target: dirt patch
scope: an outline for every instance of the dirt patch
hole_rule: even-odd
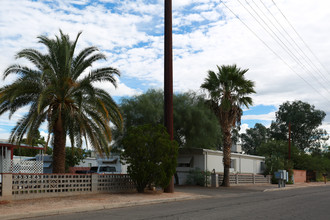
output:
[[[34,213],[43,212],[56,212],[62,210],[77,209],[86,210],[94,207],[98,207],[109,206],[113,205],[114,207],[120,204],[131,203],[136,203],[150,201],[158,201],[163,199],[176,198],[186,198],[192,195],[188,193],[179,192],[171,193],[164,193],[157,191],[147,191],[144,193],[134,193],[112,194],[108,193],[100,194],[88,194],[66,197],[60,197],[44,198],[36,199],[20,200],[16,200],[6,203],[0,204],[0,214],[3,215],[19,214],[26,215]]]
[[[0,205],[2,205],[10,203],[10,201],[0,201]]]

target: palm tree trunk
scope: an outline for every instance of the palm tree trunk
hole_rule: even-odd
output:
[[[230,170],[231,156],[231,143],[232,143],[231,139],[231,135],[230,128],[226,127],[228,128],[223,128],[224,133],[223,140],[223,157],[224,173],[223,180],[221,186],[228,187],[230,186],[230,173],[229,168]]]
[[[54,141],[53,160],[53,173],[65,173],[65,150],[66,138],[61,117],[59,117],[55,124],[54,129]]]

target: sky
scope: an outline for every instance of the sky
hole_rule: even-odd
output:
[[[245,77],[255,82],[256,94],[252,95],[254,105],[248,109],[244,109],[241,132],[254,126],[257,122],[269,126],[281,104],[287,101],[301,100],[314,105],[316,109],[324,110],[327,115],[321,127],[330,132],[330,61],[330,39],[330,1],[326,0],[311,1],[307,0],[234,0],[230,1],[210,0],[173,0],[173,78],[174,92],[178,93],[190,91],[203,92],[200,87],[207,75],[208,70],[216,71],[217,66],[237,64],[241,69],[249,69]],[[117,78],[118,88],[102,83],[96,85],[107,90],[119,103],[122,98],[141,94],[149,89],[163,89],[164,61],[164,0],[158,0],[0,0],[0,76],[9,65],[16,63],[32,65],[25,60],[15,58],[15,54],[24,48],[33,48],[46,53],[45,49],[38,41],[37,36],[45,35],[51,38],[59,34],[59,28],[73,39],[82,30],[77,50],[90,46],[97,46],[106,56],[108,60],[96,63],[92,68],[111,66],[120,70],[121,76]],[[5,139],[9,137],[11,129],[19,118],[26,113],[27,107],[18,111],[9,119],[7,114],[0,115],[0,139]],[[1,76],[0,87],[14,81],[14,75],[4,81]],[[42,136],[47,134],[46,126],[40,128]]]

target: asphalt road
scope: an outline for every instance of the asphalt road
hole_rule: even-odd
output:
[[[226,193],[228,194],[216,193],[213,198],[174,202],[152,205],[113,209],[98,211],[77,213],[71,214],[51,216],[39,218],[33,218],[40,220],[71,220],[75,219],[82,220],[89,219],[94,220],[111,219],[206,219],[272,219],[330,219],[330,185],[327,186],[302,188],[298,189],[266,192],[254,191],[246,193]]]

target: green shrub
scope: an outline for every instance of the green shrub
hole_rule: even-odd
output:
[[[122,146],[124,147],[124,151],[121,156],[121,159],[125,161],[128,165],[128,173],[136,185],[137,191],[141,193],[143,192],[147,185],[155,184],[153,185],[158,186],[163,188],[167,187],[172,177],[176,170],[178,149],[178,145],[175,141],[171,141],[169,136],[164,126],[160,125],[141,125],[143,126],[131,127],[123,138],[122,141]]]
[[[205,171],[207,172],[200,170],[202,169],[196,168],[194,170],[190,170],[188,175],[186,183],[189,185],[194,185],[205,186],[207,184],[211,184],[209,183],[210,175],[211,175],[210,171]]]

